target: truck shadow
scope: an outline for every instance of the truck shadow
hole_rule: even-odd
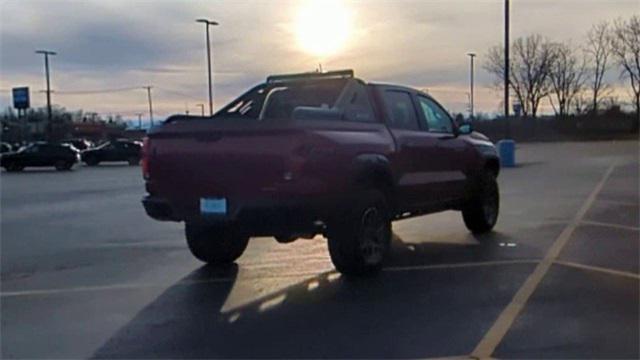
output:
[[[245,278],[242,267],[219,268],[204,266],[187,275],[150,303],[94,353],[95,358],[383,358],[450,356],[469,354],[532,268],[533,264],[511,264],[510,271],[500,271],[494,266],[467,268],[433,269],[428,271],[383,271],[379,276],[357,279],[348,279],[333,271],[287,279],[291,285],[279,288],[269,284],[285,281],[277,276],[261,279]],[[489,251],[490,245],[463,246],[457,245],[421,245],[405,244],[396,236],[391,266],[404,265],[397,258],[408,257],[413,264],[450,259],[484,259],[483,252]],[[258,295],[247,299],[238,306],[227,306],[232,293],[243,294],[251,287],[278,289],[273,291],[257,291]],[[500,240],[503,235],[495,235],[487,242]]]
[[[392,241],[389,258],[386,264],[387,267],[425,266],[447,264],[492,261],[513,259],[512,255],[518,255],[512,253],[504,252],[502,248],[508,244],[513,240],[510,236],[497,232],[493,232],[488,234],[478,235],[469,234],[465,240],[458,243],[428,242],[413,243],[404,241],[398,236],[394,234]]]

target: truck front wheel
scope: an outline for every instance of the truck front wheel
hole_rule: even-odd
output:
[[[242,255],[248,244],[249,237],[240,233],[235,227],[227,225],[206,225],[186,223],[185,232],[188,246],[192,254],[198,259],[209,264],[229,264],[233,262]]]
[[[466,227],[475,234],[487,233],[493,229],[497,221],[499,210],[499,190],[496,178],[491,172],[484,172],[479,176],[475,182],[470,199],[462,210],[463,219]]]
[[[391,237],[391,221],[389,211],[385,197],[380,191],[370,190],[364,192],[350,209],[345,211],[345,216],[329,224],[328,233],[328,243],[330,255],[333,263],[338,271],[346,275],[363,275],[373,273],[380,270],[390,245]]]

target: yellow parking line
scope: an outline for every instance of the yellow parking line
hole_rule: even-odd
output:
[[[596,201],[601,202],[609,203],[611,204],[623,206],[638,206],[638,203],[636,202],[624,201],[615,200],[603,199],[599,199]]]
[[[596,186],[585,201],[570,223],[568,224],[551,246],[543,259],[525,281],[524,283],[516,293],[511,301],[498,317],[496,321],[475,348],[470,356],[483,359],[490,357],[504,337],[523,308],[569,239],[582,220],[613,171],[615,167],[615,162],[606,171]]]
[[[539,262],[539,259],[516,259],[514,260],[499,260],[493,261],[473,262],[451,263],[427,265],[404,266],[388,267],[384,268],[383,271],[388,272],[411,271],[415,271],[435,269],[465,268],[470,267],[492,266],[516,264],[530,264]]]
[[[40,289],[17,291],[10,291],[0,292],[0,297],[32,296],[33,295],[48,295],[69,293],[78,292],[104,291],[113,290],[119,290],[136,289],[160,287],[168,287],[172,285],[147,283],[145,284],[118,284],[99,286],[88,286],[67,288],[47,289]],[[188,285],[202,283],[221,283],[233,281],[235,279],[223,278],[179,282],[174,285]]]
[[[604,227],[608,227],[635,231],[640,231],[640,227],[631,226],[616,224],[601,222],[588,220],[584,220],[580,222],[585,225],[591,225]]]
[[[561,261],[555,261],[554,264],[570,267],[582,269],[605,273],[612,275],[627,277],[635,279],[640,280],[640,274],[629,272],[611,269],[602,267],[587,265],[573,262]]]
[[[174,284],[151,283],[133,284],[116,284],[100,286],[89,286],[65,288],[44,289],[40,289],[0,292],[0,297],[10,297],[59,294],[79,292],[105,291],[163,287],[176,286],[185,286],[198,284],[215,283],[226,283],[244,279],[232,278],[211,278],[213,279],[192,280],[180,281]],[[392,267],[386,268],[382,271],[410,271],[434,269],[459,268],[467,267],[530,263],[535,263],[539,260],[531,259],[522,259],[518,260],[511,260],[461,263],[428,265],[420,266]],[[269,275],[258,275],[250,279],[305,277],[315,275],[322,275],[316,272],[301,272],[299,273],[288,273]],[[333,270],[328,271],[333,273]]]

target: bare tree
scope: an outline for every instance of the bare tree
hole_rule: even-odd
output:
[[[602,22],[592,26],[587,35],[587,42],[584,49],[589,66],[590,76],[590,88],[592,95],[592,112],[597,113],[599,102],[611,91],[609,85],[604,82],[604,77],[606,72],[610,66],[609,60],[612,50],[610,32],[610,26],[608,22]]]
[[[569,44],[561,43],[554,44],[554,54],[549,75],[552,91],[549,97],[552,106],[557,116],[562,119],[569,113],[571,106],[583,89],[584,85],[585,64],[579,60],[574,50]]]
[[[634,15],[626,21],[620,20],[616,21],[612,36],[613,52],[616,59],[622,70],[621,77],[629,79],[635,102],[635,106],[637,121],[635,125],[636,129],[640,126],[640,16]]]
[[[509,85],[522,105],[522,109],[524,116],[536,117],[541,100],[550,93],[551,87],[549,76],[555,55],[553,44],[537,33],[523,38],[516,39],[511,46],[511,53]],[[495,85],[499,88],[504,81],[504,59],[501,46],[495,46],[489,49],[484,68],[496,77]]]
[[[580,115],[587,113],[590,101],[585,95],[584,92],[580,92],[575,98],[573,104],[574,109],[574,113]]]

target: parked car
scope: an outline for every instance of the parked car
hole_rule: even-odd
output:
[[[194,256],[202,261],[215,264],[232,262],[242,254],[251,236],[273,236],[280,242],[322,234],[327,237],[330,256],[337,270],[346,274],[370,273],[380,269],[390,246],[392,221],[446,210],[459,210],[468,229],[477,234],[491,231],[498,219],[499,205],[498,175],[499,163],[495,147],[485,136],[473,132],[471,124],[456,125],[447,111],[431,95],[403,86],[367,83],[353,76],[352,70],[338,72],[271,76],[209,118],[172,116],[162,125],[150,130],[143,149],[142,169],[148,195],[142,201],[148,215],[157,220],[184,221],[187,244]]]
[[[38,142],[22,147],[17,152],[4,153],[0,158],[0,165],[8,171],[21,171],[26,167],[54,167],[60,171],[72,169],[74,165],[80,161],[80,154],[78,150],[68,145],[55,144],[43,142]]]
[[[110,141],[91,149],[88,149],[82,152],[82,161],[91,166],[95,166],[102,162],[125,161],[132,165],[138,165],[140,161],[142,145],[138,142],[125,140],[117,140],[113,141]]]
[[[93,147],[93,143],[91,141],[84,139],[78,138],[74,138],[76,139],[66,139],[59,142],[62,144],[68,144],[73,146],[77,149],[81,151],[83,151]]]
[[[12,151],[13,150],[12,146],[8,143],[4,142],[1,142],[0,145],[0,153],[7,153]]]

